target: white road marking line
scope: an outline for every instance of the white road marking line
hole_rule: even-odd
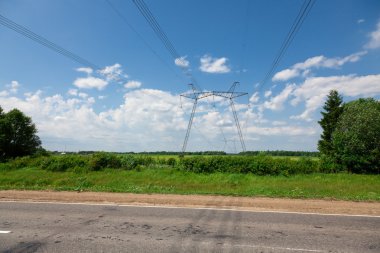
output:
[[[246,247],[262,249],[280,250],[298,251],[309,252],[327,252],[325,251],[319,250],[305,249],[297,248],[279,247],[260,246],[253,245],[252,245],[237,244],[232,246],[242,247]]]
[[[0,234],[6,234],[12,232],[10,231],[1,231],[0,229]]]
[[[243,244],[235,244],[223,243],[222,246],[229,247],[236,247],[245,248],[243,247],[250,248],[262,249],[279,250],[283,251],[285,250],[292,251],[313,252],[326,252],[324,253],[328,252],[324,250],[308,249],[298,248],[284,247],[266,246],[257,245]],[[210,245],[211,244],[216,244],[213,242],[201,242],[201,244],[206,244]]]
[[[0,203],[5,203],[10,202],[14,203],[43,204],[55,204],[66,205],[64,204],[73,205],[78,205],[101,206],[112,206],[127,207],[150,208],[176,209],[186,209],[205,210],[228,211],[246,212],[257,213],[268,213],[291,214],[308,215],[331,216],[354,217],[379,218],[380,216],[372,215],[366,215],[344,214],[340,214],[318,213],[298,212],[288,211],[256,210],[229,208],[205,207],[197,207],[179,206],[159,205],[161,204],[153,205],[148,205],[140,204],[142,205],[125,204],[109,203],[73,202],[63,202],[41,201],[28,201],[6,200],[2,200]]]

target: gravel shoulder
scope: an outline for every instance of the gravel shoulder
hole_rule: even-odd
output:
[[[211,208],[217,208],[234,209],[252,211],[272,211],[295,212],[309,213],[332,214],[361,215],[380,216],[380,202],[356,202],[346,201],[324,200],[283,199],[275,198],[245,197],[222,196],[206,195],[182,195],[150,194],[115,193],[99,192],[75,192],[53,191],[31,191],[5,190],[0,192],[0,201],[42,202],[86,203],[100,204],[133,205],[165,206],[178,207]]]

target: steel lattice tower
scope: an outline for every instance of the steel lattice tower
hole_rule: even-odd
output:
[[[230,106],[233,113],[234,118],[238,133],[241,144],[243,151],[246,151],[245,143],[239,122],[233,99],[242,96],[249,94],[245,92],[235,92],[235,89],[239,82],[234,82],[228,91],[199,91],[195,88],[193,84],[188,84],[192,87],[192,91],[179,95],[182,97],[193,99],[194,101],[192,110],[187,129],[186,134],[182,148],[182,155],[185,152],[190,134],[191,129],[198,101],[198,100],[212,96],[216,96],[225,98],[229,100]]]

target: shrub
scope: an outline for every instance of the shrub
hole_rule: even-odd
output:
[[[177,163],[175,158],[171,157],[172,158],[168,158],[166,161],[166,165],[168,165],[174,167],[176,164]]]
[[[120,161],[121,159],[121,167],[124,169],[130,170],[135,169],[138,165],[137,161],[133,155],[123,155],[125,156],[121,156]]]
[[[62,172],[76,167],[80,167],[84,168],[88,167],[88,158],[83,156],[77,155],[64,155],[60,156],[52,156],[43,158],[40,167],[47,170],[52,171]]]
[[[199,173],[224,172],[237,173],[252,173],[258,175],[276,175],[305,174],[319,171],[319,162],[308,158],[303,158],[295,160],[292,160],[288,158],[275,158],[263,155],[257,156],[249,156],[207,157],[186,157],[179,160],[180,167],[184,170]]]
[[[121,168],[122,165],[121,160],[117,155],[109,153],[101,152],[92,155],[89,162],[89,166],[90,170],[97,171],[106,168],[112,168],[116,169]]]

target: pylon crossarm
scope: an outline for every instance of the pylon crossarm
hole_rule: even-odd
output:
[[[195,94],[191,93],[192,94],[188,93],[190,94],[182,94],[179,96],[188,98],[192,99],[196,99],[197,97]]]
[[[234,98],[235,98],[246,95],[249,93],[241,92],[225,92],[217,91],[213,91],[213,95],[216,96],[217,96],[229,99]]]
[[[237,113],[234,104],[233,99],[241,96],[248,95],[248,93],[242,92],[235,92],[235,87],[240,83],[234,82],[228,91],[201,91],[197,90],[193,84],[190,84],[191,90],[179,96],[184,97],[195,100],[194,101],[192,112],[190,117],[186,134],[182,149],[183,155],[186,149],[189,137],[197,104],[198,100],[212,96],[216,96],[231,100],[230,101],[230,104],[238,132],[243,151],[246,151],[246,149],[241,129],[238,119]]]

